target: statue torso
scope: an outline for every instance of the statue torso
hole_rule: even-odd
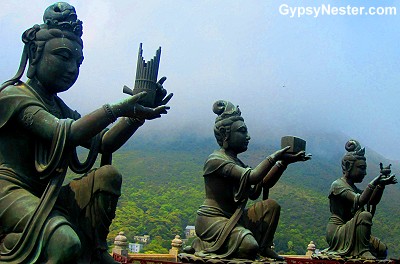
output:
[[[330,207],[331,213],[341,218],[345,222],[353,218],[354,214],[357,209],[357,203],[356,198],[362,191],[354,186],[350,186],[342,177],[332,183],[331,189],[329,197],[330,201]],[[349,197],[354,197],[354,199],[349,199]]]
[[[63,113],[70,111],[70,109],[61,109],[64,107],[58,103],[52,104],[48,104],[46,100],[42,100],[30,91],[22,90],[27,88],[22,86],[26,85],[21,83],[20,87],[9,87],[10,89],[0,93],[0,101],[6,103],[6,106],[10,108],[9,118],[3,122],[5,124],[0,127],[0,169],[5,169],[13,171],[15,175],[14,177],[26,184],[34,188],[38,188],[43,189],[46,185],[48,180],[40,180],[38,173],[35,167],[35,156],[36,146],[40,139],[29,131],[29,128],[22,123],[29,122],[29,115],[25,118],[28,120],[21,120],[21,112],[27,107],[33,105],[41,107],[58,118],[66,118]],[[18,101],[24,100],[29,101],[25,105],[11,109],[16,103],[11,99],[14,95]],[[43,130],[54,130],[54,127],[43,127]],[[35,123],[34,116],[31,121]],[[50,144],[44,144],[51,148]],[[0,172],[0,178],[2,177]]]
[[[211,154],[204,165],[204,177],[206,198],[204,202],[204,205],[214,206],[219,208],[226,212],[233,213],[236,209],[238,205],[234,200],[235,191],[237,190],[240,183],[228,174],[232,166],[237,166],[246,167],[239,159],[231,157],[219,150],[218,150]]]

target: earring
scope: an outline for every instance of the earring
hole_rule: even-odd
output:
[[[36,67],[31,65],[29,65],[28,68],[27,72],[27,76],[30,80],[31,79],[35,76],[36,71]]]

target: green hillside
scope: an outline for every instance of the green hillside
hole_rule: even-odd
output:
[[[115,154],[112,162],[123,175],[122,195],[119,201],[116,216],[113,222],[109,236],[110,244],[119,231],[124,231],[129,241],[133,241],[133,236],[147,234],[159,241],[158,250],[170,248],[170,242],[177,233],[183,237],[184,227],[194,224],[197,209],[202,202],[204,197],[202,170],[204,160],[217,146],[212,139],[202,139],[186,138],[176,142],[151,144],[145,140],[137,140]],[[282,207],[281,218],[275,238],[276,250],[282,253],[304,254],[308,244],[312,239],[320,250],[327,246],[325,239],[325,229],[329,216],[329,208],[327,195],[331,182],[341,175],[340,160],[343,153],[342,149],[346,139],[342,140],[341,146],[331,145],[341,140],[331,135],[334,139],[325,139],[328,143],[321,142],[320,137],[313,137],[307,143],[307,148],[313,155],[313,160],[304,163],[291,165],[270,193],[270,197],[278,201]],[[379,237],[389,245],[389,256],[398,258],[400,254],[399,238],[400,234],[400,202],[399,204],[400,192],[399,186],[388,186],[374,218],[373,234]],[[261,159],[279,147],[272,145],[253,145],[240,158],[251,166],[255,166]],[[370,174],[361,187],[365,186],[371,178],[378,174],[378,162],[390,162],[367,148],[367,160]],[[392,161],[394,172],[400,168],[400,164]]]

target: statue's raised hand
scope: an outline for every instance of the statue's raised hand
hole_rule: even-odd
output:
[[[389,175],[391,176],[381,175],[380,176],[378,182],[378,184],[385,185],[396,184],[397,182],[397,180],[394,174]]]
[[[171,108],[170,107],[165,105],[158,106],[154,108],[146,107],[143,106],[137,103],[134,106],[134,116],[130,116],[136,118],[138,118],[144,120],[150,120],[155,119],[161,117],[162,114],[167,114],[167,110]]]
[[[287,153],[287,152],[282,155],[282,161],[287,162],[285,163],[289,164],[301,161],[306,161],[311,159],[312,155],[310,154],[306,154],[305,151],[300,151],[297,153]]]
[[[148,94],[145,92],[141,92],[134,95],[118,103],[111,105],[113,112],[116,117],[124,117],[137,118],[143,120],[150,120],[158,118],[163,114],[167,114],[167,111],[170,107],[163,105],[152,108],[150,107],[145,107],[136,102],[143,98]]]
[[[291,147],[289,146],[286,147],[281,149],[275,152],[269,156],[271,158],[276,161],[279,160],[281,160],[283,156],[288,150]]]
[[[157,83],[157,87],[156,91],[155,100],[154,102],[156,107],[158,106],[165,105],[169,102],[173,95],[173,93],[171,93],[167,95],[167,91],[163,86],[163,84],[167,78],[164,75]]]
[[[376,186],[379,185],[384,186],[392,184],[396,184],[397,182],[397,180],[394,174],[389,175],[381,174],[380,175],[375,177],[370,183],[372,186]]]

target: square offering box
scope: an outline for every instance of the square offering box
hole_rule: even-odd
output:
[[[297,153],[300,151],[305,151],[306,143],[306,141],[298,137],[294,136],[285,136],[281,138],[281,147],[283,148],[287,146],[290,146],[290,149],[286,152],[291,153]]]

